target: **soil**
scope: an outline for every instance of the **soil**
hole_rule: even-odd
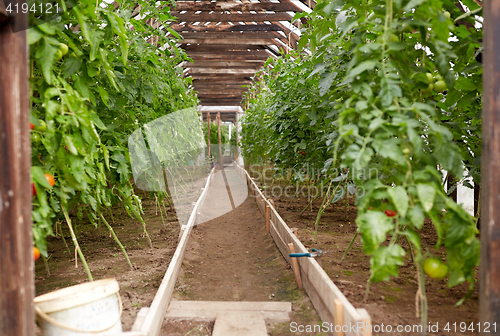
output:
[[[416,316],[415,298],[418,288],[416,269],[413,265],[407,244],[403,239],[399,242],[407,252],[404,266],[399,267],[399,277],[392,277],[389,282],[371,284],[368,300],[364,302],[367,281],[370,274],[370,259],[363,250],[359,235],[343,263],[339,263],[356,231],[355,219],[357,212],[353,196],[347,199],[347,207],[344,199],[340,200],[325,211],[319,223],[317,241],[314,237],[314,225],[318,210],[322,202],[321,197],[313,203],[313,211],[308,207],[301,216],[301,212],[308,203],[307,190],[297,198],[282,196],[273,198],[269,188],[264,188],[268,198],[273,199],[278,212],[290,228],[297,228],[298,237],[306,248],[322,249],[327,252],[321,259],[323,268],[355,308],[366,308],[372,319],[372,325],[386,326],[390,325],[394,328],[393,332],[374,332],[373,335],[419,335],[419,333],[407,332],[401,333],[395,332],[397,325],[407,326],[420,325],[420,318]],[[425,286],[428,303],[428,320],[432,326],[438,326],[438,332],[429,332],[428,335],[474,335],[478,333],[468,330],[460,330],[460,323],[465,323],[468,329],[472,322],[478,324],[478,289],[476,285],[472,297],[456,308],[456,303],[468,293],[468,282],[452,288],[448,288],[446,279],[438,280],[427,277]],[[421,232],[422,236],[422,247],[436,256],[444,256],[444,249],[433,249],[437,239],[437,235],[430,221],[426,220]],[[443,330],[447,325],[451,330]],[[454,328],[456,322],[456,333]]]
[[[167,212],[164,225],[155,201],[139,190],[138,192],[143,198],[144,219],[153,246],[152,250],[143,232],[142,224],[136,219],[129,216],[124,209],[117,207],[111,209],[112,213],[104,214],[107,220],[124,246],[135,269],[131,270],[119,247],[104,226],[95,227],[87,221],[80,221],[74,216],[70,216],[77,233],[78,240],[86,259],[94,279],[116,278],[120,286],[120,293],[123,303],[122,327],[124,331],[130,330],[137,314],[141,307],[148,307],[151,303],[168,266],[177,245],[180,228],[175,212],[165,203]],[[79,258],[78,265],[75,269],[75,260],[74,247],[65,223],[62,223],[63,235],[70,249],[69,253],[62,238],[50,237],[48,241],[48,246],[50,275],[48,275],[42,258],[37,261],[35,266],[35,286],[36,296],[88,281],[87,275]],[[41,334],[39,329],[37,335]]]
[[[292,270],[279,253],[270,235],[266,234],[264,220],[254,200],[239,188],[232,188],[238,183],[236,173],[227,167],[226,176],[237,204],[232,211],[222,177],[219,172],[209,192],[202,213],[202,220],[192,231],[179,277],[174,292],[173,300],[253,301],[292,301],[291,321],[301,325],[319,325],[320,320],[305,292],[297,289]],[[308,202],[307,197],[295,198],[290,205],[291,197],[272,197],[280,214],[291,228],[297,228],[298,237],[306,247],[322,249],[328,253],[321,260],[324,269],[352,304],[357,308],[366,308],[372,319],[372,325],[419,325],[420,319],[415,316],[416,272],[408,255],[404,266],[400,267],[400,276],[383,283],[372,284],[368,300],[363,302],[370,265],[358,237],[343,264],[338,264],[355,232],[356,209],[353,199],[348,199],[347,212],[343,200],[327,209],[320,221],[317,241],[314,237],[314,222],[321,200],[314,201],[312,212],[309,207],[303,215],[299,214]],[[148,230],[154,249],[150,249],[140,222],[129,217],[123,209],[113,208],[113,216],[106,216],[121,241],[125,246],[136,269],[131,271],[117,245],[104,227],[95,228],[89,223],[72,219],[78,233],[78,239],[95,279],[114,277],[119,281],[124,307],[122,322],[124,331],[129,331],[140,308],[150,305],[176,247],[179,233],[179,227],[174,210],[168,209],[164,225],[153,199],[145,198],[143,205]],[[457,308],[453,305],[467,293],[467,284],[448,289],[445,280],[428,279],[426,283],[427,297],[429,301],[429,320],[432,326],[439,322],[439,332],[430,332],[429,335],[475,335],[474,331],[453,332],[453,323],[478,323],[478,293],[476,288],[471,298]],[[87,277],[79,260],[75,269],[74,253],[68,231],[63,229],[64,236],[72,252],[68,252],[61,238],[49,238],[49,264],[51,275],[47,275],[42,259],[36,262],[36,295],[87,281]],[[214,322],[164,321],[161,336],[194,335],[211,335]],[[443,250],[434,251],[433,246],[437,238],[431,224],[426,222],[422,230],[424,247],[438,256]],[[288,322],[268,326],[269,334],[274,336],[291,335],[326,335],[321,333],[292,333]],[[418,333],[374,332],[374,335],[416,335]],[[443,330],[448,322],[452,329],[449,333]]]
[[[193,227],[174,295],[174,299],[181,300],[225,301],[281,301],[292,302],[291,322],[307,325],[319,323],[319,317],[313,308],[305,292],[298,290],[292,271],[279,252],[270,235],[265,233],[265,222],[254,199],[248,195],[248,188],[235,188],[242,183],[233,168],[229,166],[225,172],[236,207],[232,212],[222,174],[218,172],[208,193],[201,214],[208,218],[215,218]],[[178,322],[169,322],[169,332],[161,335],[172,335],[172,323],[176,323],[175,327],[180,331],[174,335],[182,335],[195,329],[200,336],[210,334],[197,331],[204,328],[194,324],[181,326]],[[291,335],[289,323],[280,323],[268,326],[270,335]],[[168,330],[165,324],[163,330]]]

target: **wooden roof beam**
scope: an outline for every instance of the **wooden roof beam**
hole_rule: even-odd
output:
[[[201,1],[203,2],[186,1],[180,2],[178,1],[175,10],[178,11],[236,11],[244,12],[251,11],[267,11],[284,12],[286,11],[299,12],[303,11],[291,1],[282,1],[279,3],[266,2],[268,3],[248,3],[226,2],[213,2]]]
[[[237,31],[283,31],[283,28],[275,24],[255,24],[251,25],[231,24],[226,23],[218,25],[213,24],[209,25],[196,25],[189,23],[181,24],[175,23],[169,26],[177,32],[188,31]]]
[[[192,44],[215,45],[273,45],[277,42],[273,39],[266,39],[264,38],[260,39],[256,38],[248,39],[233,39],[235,38],[227,39],[216,39],[207,38],[203,39],[185,39],[181,41],[181,45],[188,44]]]
[[[266,50],[263,46],[255,45],[243,44],[231,45],[215,44],[209,45],[189,44],[183,46],[183,49],[189,54],[190,51],[201,52],[223,51],[225,53],[231,53],[234,51],[242,51],[247,52],[254,51],[258,51],[262,52]]]
[[[246,21],[253,22],[276,21],[292,21],[292,16],[285,12],[269,13],[259,13],[255,14],[247,13],[232,13],[228,14],[222,13],[218,13],[202,12],[198,14],[191,12],[181,13],[177,11],[173,11],[170,15],[177,17],[179,22],[239,22]]]
[[[222,99],[229,98],[239,98],[241,101],[242,95],[243,94],[238,92],[220,93],[220,91],[217,93],[199,93],[198,96],[200,100],[203,100],[204,98],[209,99],[215,99],[224,98]]]
[[[243,32],[237,31],[235,32],[180,32],[180,35],[185,39],[251,39],[256,38],[261,39],[265,38],[268,39],[279,38],[283,38],[285,35],[275,31],[249,31]]]
[[[249,62],[227,61],[195,61],[194,63],[188,62],[184,63],[184,68],[209,68],[211,67],[216,68],[220,67],[235,68],[255,68],[257,69],[261,67],[264,62],[263,61],[255,62]]]
[[[226,69],[222,68],[189,68],[188,75],[195,74],[231,74],[248,75],[252,76],[255,74],[256,70],[257,69],[247,68],[248,69],[230,68]]]

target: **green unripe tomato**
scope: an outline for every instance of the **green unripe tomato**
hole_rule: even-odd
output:
[[[434,78],[431,73],[426,73],[427,79],[427,83],[430,84],[434,83]]]
[[[60,60],[63,56],[62,52],[59,48],[56,53],[55,58],[56,61]]]
[[[40,126],[35,126],[34,129],[38,131],[43,131],[45,130],[47,126],[45,122],[43,120],[39,120]]]
[[[67,45],[63,43],[62,42],[59,46],[59,50],[61,50],[63,56],[64,56],[68,53],[69,49]]]
[[[402,153],[406,155],[410,154],[411,150],[408,148],[404,148],[402,152],[404,152]]]
[[[447,87],[445,82],[442,80],[440,80],[434,83],[434,88],[433,88],[435,92],[441,92],[445,91]]]
[[[438,74],[435,76],[435,80],[438,81],[442,81],[443,79],[443,77],[439,74]]]
[[[427,258],[424,262],[424,270],[426,274],[432,278],[437,279],[441,279],[447,276],[449,269],[448,265],[440,260],[440,259],[433,257],[431,258]]]
[[[40,142],[42,139],[41,135],[39,135],[39,134],[35,132],[31,134],[31,139],[33,143],[38,142]]]
[[[421,92],[424,93],[428,93],[432,92],[434,86],[431,82],[431,85],[430,83],[426,89],[422,89]]]
[[[444,17],[445,15],[447,19],[450,19],[451,18],[451,14],[447,11],[444,11]]]

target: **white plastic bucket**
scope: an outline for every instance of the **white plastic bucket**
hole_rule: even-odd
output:
[[[122,303],[119,294],[119,283],[114,279],[105,279],[69,287],[36,297],[34,301],[37,319],[44,336],[62,336],[103,335],[110,332],[117,333],[122,333],[121,317],[122,311]]]

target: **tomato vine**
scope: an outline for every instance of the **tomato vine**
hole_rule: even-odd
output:
[[[270,60],[246,97],[248,108],[244,117],[241,146],[248,163],[272,163],[276,169],[293,169],[298,180],[301,169],[319,164],[321,174],[310,176],[328,187],[318,218],[328,205],[344,197],[334,185],[353,183],[358,193],[356,200],[358,212],[356,222],[365,253],[371,256],[371,273],[367,288],[368,296],[370,283],[389,280],[391,276],[397,276],[406,252],[400,241],[405,240],[416,266],[419,285],[418,300],[423,326],[427,324],[424,263],[434,253],[423,249],[419,232],[426,217],[432,222],[438,237],[435,249],[445,246],[448,283],[450,288],[468,280],[471,294],[475,283],[474,269],[478,266],[480,249],[475,219],[449,197],[443,186],[442,169],[460,180],[471,176],[475,184],[480,185],[479,169],[481,140],[477,133],[481,128],[482,66],[480,62],[482,29],[479,5],[473,1],[461,1],[470,11],[450,0],[374,0],[352,1],[319,1],[311,14],[298,14],[308,18],[308,26],[303,28],[299,46],[310,51],[284,56],[276,60]],[[464,177],[464,165],[469,173]]]
[[[180,63],[188,57],[176,44],[179,36],[164,23],[171,19],[168,5],[161,9],[146,1],[121,1],[119,7],[83,0],[75,7],[54,20],[29,29],[32,105],[30,121],[34,126],[32,133],[32,176],[36,193],[33,212],[33,228],[35,243],[43,256],[47,256],[46,236],[54,234],[52,227],[55,221],[66,219],[78,251],[84,263],[84,259],[73,232],[68,214],[72,209],[81,220],[85,214],[94,225],[102,222],[112,231],[104,216],[104,210],[116,204],[122,204],[130,216],[136,217],[144,225],[144,233],[148,237],[142,214],[141,198],[135,194],[131,178],[130,159],[127,146],[128,135],[143,125],[170,112],[197,105],[196,95],[188,88],[189,82],[183,78]],[[151,17],[160,21],[167,28],[163,31],[148,24]],[[48,185],[43,173],[49,173],[55,177],[55,186]],[[118,243],[126,255],[125,251],[115,236]]]

